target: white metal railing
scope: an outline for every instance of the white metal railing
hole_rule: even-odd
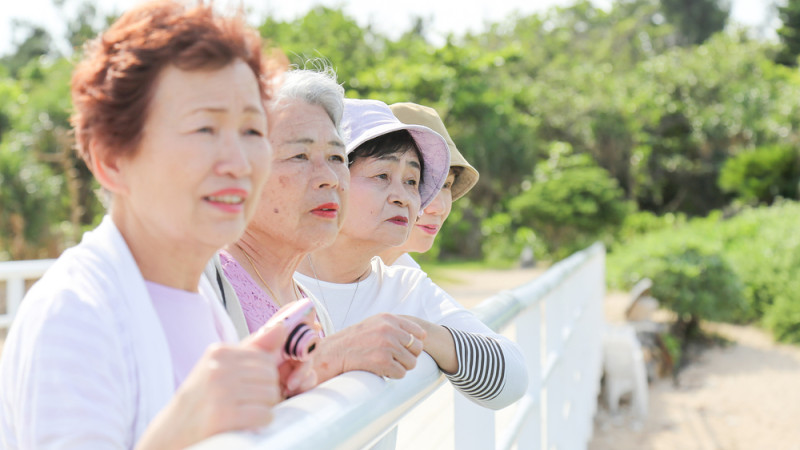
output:
[[[25,293],[26,289],[25,285],[26,281],[39,279],[55,260],[53,259],[48,259],[44,260],[10,261],[4,262],[0,262],[0,281],[5,281],[5,311],[0,316],[0,328],[7,328],[10,324]]]
[[[516,445],[521,449],[584,449],[591,436],[601,375],[602,339],[604,324],[602,303],[605,293],[605,248],[600,244],[596,244],[555,264],[540,277],[517,288],[501,292],[472,309],[490,327],[498,332],[512,325],[527,364],[530,380],[527,393],[517,404],[515,414],[499,437],[495,437],[495,412],[475,405],[459,394],[454,397],[454,447],[458,449],[508,449]],[[393,430],[400,420],[443,383],[443,377],[430,357],[422,353],[416,367],[401,380],[387,380],[365,372],[349,372],[328,381],[308,392],[284,401],[274,409],[274,421],[259,432],[221,434],[196,445],[196,449],[262,448],[267,449],[347,449],[371,447]]]

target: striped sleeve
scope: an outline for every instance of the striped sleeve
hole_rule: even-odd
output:
[[[458,371],[454,374],[445,374],[455,388],[468,397],[480,401],[487,401],[496,398],[502,391],[505,384],[506,363],[502,349],[498,342],[493,338],[479,334],[466,332],[446,327],[454,339],[456,354],[458,362]]]

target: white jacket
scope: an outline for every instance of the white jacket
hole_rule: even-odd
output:
[[[4,346],[0,368],[0,440],[5,448],[132,448],[155,416],[170,401],[175,389],[172,363],[166,337],[139,270],[124,239],[110,217],[106,216],[96,229],[85,234],[80,244],[66,251],[25,296]],[[215,313],[223,327],[224,341],[236,342],[236,331],[219,303],[211,300]],[[207,280],[203,277],[198,288],[209,299],[213,299],[213,291]]]

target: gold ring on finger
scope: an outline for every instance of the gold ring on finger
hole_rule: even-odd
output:
[[[410,349],[410,348],[413,344],[415,340],[415,336],[414,338],[413,334],[409,334],[410,338],[408,343],[404,346],[406,349]]]

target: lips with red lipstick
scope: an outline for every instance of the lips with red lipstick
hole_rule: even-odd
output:
[[[248,196],[248,192],[246,190],[239,188],[227,188],[215,192],[207,196],[203,197],[203,200],[220,210],[231,213],[239,213],[243,211],[245,201]]]
[[[436,235],[440,229],[440,225],[432,224],[421,224],[417,223],[416,227],[426,233],[432,235]]]
[[[326,203],[318,206],[310,212],[315,215],[320,217],[332,219],[337,217],[338,213],[339,205],[336,203]]]
[[[407,226],[408,224],[408,218],[403,216],[395,216],[387,220],[389,222],[396,225]]]

